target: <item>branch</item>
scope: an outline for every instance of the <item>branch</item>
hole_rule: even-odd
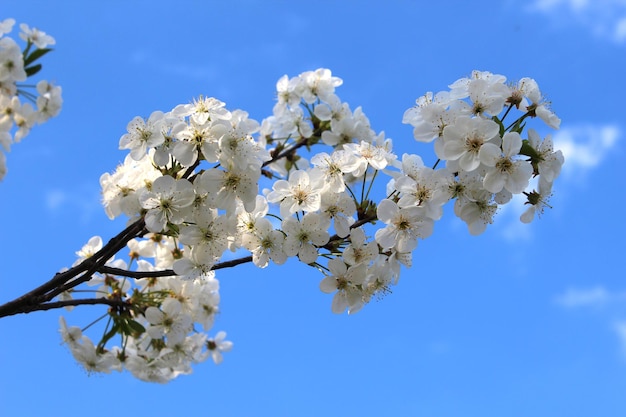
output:
[[[107,266],[101,266],[95,271],[101,273],[138,279],[149,278],[155,278],[173,276],[177,276],[176,272],[170,269],[153,271],[133,271]],[[245,263],[252,262],[252,255],[215,264],[210,270],[215,270],[233,267]]]
[[[0,306],[0,318],[24,312],[39,310],[38,306],[42,306],[59,294],[84,282],[88,281],[94,273],[108,261],[113,256],[123,248],[133,238],[143,233],[145,224],[142,218],[129,226],[113,238],[101,249],[92,256],[79,264],[63,272],[56,274],[51,280],[23,295],[15,299]]]
[[[13,315],[23,313],[28,313],[36,311],[46,311],[46,310],[62,308],[71,306],[86,305],[97,305],[102,304],[120,308],[128,307],[129,303],[118,299],[96,298],[98,299],[77,299],[51,302],[35,305],[24,305],[17,308],[10,314]]]

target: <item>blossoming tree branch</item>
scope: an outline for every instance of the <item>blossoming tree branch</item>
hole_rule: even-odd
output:
[[[105,312],[85,327],[70,326],[60,317],[61,336],[76,360],[91,372],[129,371],[140,380],[164,382],[192,371],[192,364],[211,358],[217,364],[232,346],[224,331],[212,332],[220,300],[217,270],[250,262],[260,268],[284,264],[290,257],[320,271],[320,290],[331,295],[330,303],[333,313],[355,313],[398,282],[402,267],[410,268],[418,240],[429,237],[448,203],[474,236],[484,232],[500,206],[511,203],[513,195],[524,195],[527,207],[520,220],[527,224],[546,207],[563,162],[562,152],[554,150],[550,136],[542,137],[526,124],[542,122],[555,129],[561,124],[531,77],[508,83],[505,76],[477,71],[452,83],[447,91],[423,94],[401,119],[412,127],[415,141],[433,144],[438,161],[429,168],[418,154],[395,155],[391,139],[373,130],[362,108],[353,109],[334,93],[343,81],[325,68],[277,80],[277,101],[270,116],[259,123],[242,110],[229,110],[219,99],[201,96],[192,102],[130,120],[118,146],[129,154],[113,172],[101,175],[102,201],[108,218],[128,217],[128,227],[105,243],[97,235],[77,252],[78,259],[39,287],[0,306],[0,317],[84,305],[101,305]],[[41,70],[40,60],[55,40],[45,33],[21,24],[19,38],[25,42],[23,51],[10,36],[15,20],[7,19],[0,23],[0,141],[6,152],[35,126],[60,113],[62,88],[40,80],[34,93],[21,83]],[[0,176],[6,173],[5,155],[0,152]]]

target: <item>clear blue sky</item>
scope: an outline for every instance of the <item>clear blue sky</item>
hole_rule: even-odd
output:
[[[512,81],[528,75],[536,79],[563,123],[554,140],[567,156],[564,171],[554,186],[553,208],[529,226],[519,224],[516,210],[504,210],[485,234],[472,238],[449,206],[431,238],[419,243],[412,270],[405,270],[393,293],[352,316],[331,314],[330,297],[317,289],[321,276],[315,270],[296,264],[259,270],[250,265],[220,272],[222,303],[215,329],[225,329],[235,346],[219,367],[207,362],[169,385],[143,384],[127,374],[88,376],[60,343],[57,310],[0,319],[0,416],[210,415],[219,416],[520,416],[626,416],[626,286],[624,270],[624,205],[626,29],[626,4],[622,0],[442,1],[367,2],[363,1],[204,1],[96,2],[7,0],[2,3],[0,20],[11,16],[56,37],[55,51],[45,59],[43,76],[63,86],[64,106],[60,116],[37,128],[7,156],[9,173],[0,185],[1,248],[0,302],[8,301],[50,278],[57,270],[74,262],[74,252],[96,233],[108,239],[121,229],[124,220],[109,222],[100,205],[99,175],[113,169],[126,155],[116,147],[131,118],[169,109],[202,94],[222,99],[230,109],[242,108],[259,121],[271,114],[277,78],[326,66],[345,81],[336,93],[353,107],[362,106],[376,132],[384,130],[400,151],[418,152],[432,162],[432,151],[412,139],[411,127],[400,123],[404,112],[425,91],[438,91],[475,69],[504,74]],[[71,324],[85,324],[102,313],[99,307],[85,307],[65,315]]]

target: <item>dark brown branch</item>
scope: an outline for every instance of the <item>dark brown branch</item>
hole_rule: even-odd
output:
[[[351,226],[350,224],[350,229],[353,229],[358,227],[364,224],[377,220],[377,216],[371,216],[355,221]],[[343,240],[346,238],[341,238],[336,234],[332,236],[329,239],[328,243],[320,247],[329,250],[329,251],[333,249],[333,244],[337,241]]]
[[[0,306],[0,318],[24,312],[33,311],[37,311],[37,307],[45,304],[59,294],[84,282],[88,281],[94,273],[119,251],[133,238],[142,234],[145,226],[143,219],[140,219],[129,226],[113,238],[104,246],[91,257],[86,259],[76,266],[55,275],[51,280],[23,295],[15,299]]]
[[[169,269],[165,270],[149,271],[133,271],[117,268],[106,266],[100,266],[96,272],[118,276],[121,276],[138,279],[147,278],[153,278],[173,276],[177,275],[173,270]]]
[[[129,304],[121,300],[102,298],[98,298],[96,299],[77,299],[51,302],[35,305],[25,305],[17,308],[12,314],[28,313],[36,311],[44,311],[72,306],[87,305],[97,305],[101,304],[119,308],[127,307]]]
[[[261,167],[265,167],[281,159],[293,154],[300,148],[308,144],[310,138],[301,138],[299,141],[289,148],[285,150],[277,155],[272,157],[270,160],[263,163]]]
[[[176,276],[176,272],[170,269],[153,271],[132,271],[106,266],[100,266],[96,272],[118,276],[121,276],[138,279],[149,278],[157,278],[161,277]],[[240,258],[215,264],[210,270],[217,270],[236,266],[240,264],[251,262],[253,257],[248,256],[246,257]]]

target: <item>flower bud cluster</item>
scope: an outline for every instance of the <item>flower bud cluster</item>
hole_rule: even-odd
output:
[[[36,63],[38,59],[51,50],[46,47],[55,43],[54,39],[43,32],[24,24],[19,25],[21,30],[19,37],[27,43],[23,51],[14,39],[5,35],[11,32],[15,23],[14,19],[0,20],[0,181],[7,173],[6,158],[3,152],[9,152],[12,144],[19,142],[27,135],[35,124],[41,124],[59,113],[62,105],[61,88],[43,80],[39,81],[35,86],[28,86],[20,84],[28,78],[36,74],[41,68],[41,64]],[[22,103],[20,96],[26,98],[29,102]],[[34,87],[36,92],[28,91],[28,87]],[[35,49],[31,50],[34,45]]]
[[[115,172],[101,175],[104,208],[111,219],[124,214],[134,221],[145,221],[145,232],[128,243],[132,266],[110,258],[107,273],[89,281],[100,286],[97,293],[111,305],[104,339],[96,346],[79,329],[62,324],[64,337],[77,359],[89,369],[99,371],[126,368],[143,380],[165,381],[191,370],[190,365],[211,356],[219,364],[222,353],[232,346],[220,331],[214,339],[207,339],[219,302],[219,285],[213,270],[229,265],[222,260],[226,252],[250,252],[237,263],[252,261],[259,269],[294,258],[323,272],[320,290],[333,295],[331,306],[333,313],[357,312],[374,297],[384,296],[398,282],[401,266],[410,267],[418,241],[431,235],[435,221],[442,217],[444,205],[454,199],[454,213],[466,222],[471,234],[483,233],[499,206],[509,202],[513,194],[525,193],[531,208],[521,218],[527,223],[545,204],[563,162],[561,153],[553,150],[549,136],[542,140],[533,129],[523,138],[526,119],[538,117],[555,129],[560,122],[548,107],[534,81],[526,78],[509,85],[503,76],[479,71],[452,84],[449,91],[426,95],[404,114],[404,122],[413,125],[416,141],[433,143],[438,160],[434,167],[426,167],[419,155],[404,154],[400,159],[393,151],[392,140],[373,130],[361,107],[353,110],[334,93],[343,81],[324,68],[291,77],[284,76],[277,82],[277,102],[271,115],[259,124],[241,110],[228,111],[220,100],[204,97],[166,112],[154,112],[146,119],[138,117],[130,122],[118,145],[130,153]],[[384,194],[372,192],[374,182],[382,175],[389,176]],[[111,348],[108,344],[115,334],[121,335],[121,346]],[[513,110],[523,114],[505,126],[505,121]],[[539,177],[537,190],[530,191],[531,177]],[[314,146],[323,149],[305,158]]]

